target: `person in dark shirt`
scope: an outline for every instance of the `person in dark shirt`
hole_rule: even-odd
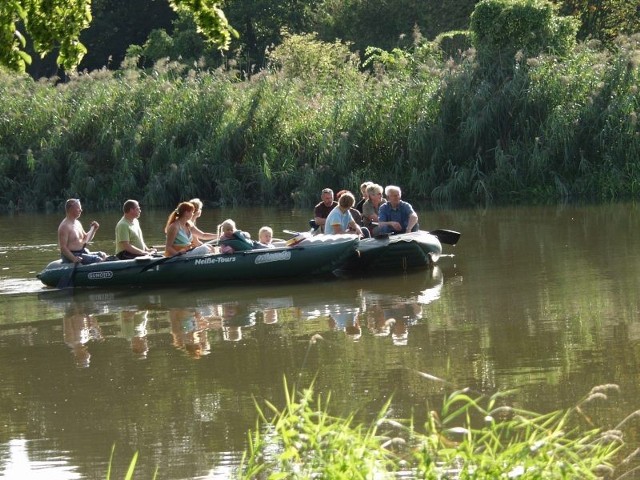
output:
[[[317,204],[314,208],[314,220],[316,227],[314,228],[319,228],[323,233],[327,217],[331,211],[338,205],[338,202],[334,200],[334,193],[332,189],[328,188],[323,188],[321,195],[321,202]]]

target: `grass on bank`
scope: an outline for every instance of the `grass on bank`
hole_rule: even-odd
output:
[[[636,411],[612,429],[596,428],[585,412],[587,404],[596,400],[606,400],[609,392],[618,389],[616,385],[597,386],[573,408],[544,414],[534,413],[507,404],[508,392],[489,396],[473,395],[467,390],[455,391],[446,397],[439,412],[431,411],[424,426],[415,426],[412,420],[400,421],[389,418],[388,403],[370,426],[355,424],[353,416],[342,418],[331,416],[328,411],[329,399],[324,402],[314,394],[313,386],[298,392],[293,388],[289,390],[285,381],[286,405],[280,409],[267,401],[267,412],[258,406],[259,422],[249,437],[249,446],[242,463],[240,479],[326,478],[399,478],[454,479],[548,479],[629,478],[637,451],[625,458],[621,456],[629,449],[623,438],[623,429],[629,420],[637,416]],[[425,373],[426,378],[438,379]]]

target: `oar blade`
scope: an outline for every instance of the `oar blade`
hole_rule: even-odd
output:
[[[73,269],[72,267],[69,271],[62,275],[58,282],[57,287],[59,289],[66,289],[74,287],[74,278],[76,270],[78,263],[74,263]]]
[[[456,245],[460,238],[461,233],[452,230],[444,229],[439,229],[428,232],[438,238],[441,243],[451,245]]]

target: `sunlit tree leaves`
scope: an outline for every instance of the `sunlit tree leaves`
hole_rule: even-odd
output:
[[[86,49],[79,39],[80,32],[89,26],[91,19],[91,0],[3,0],[0,4],[0,64],[17,71],[23,71],[31,61],[31,56],[25,52],[26,38],[30,38],[37,53],[43,56],[57,48],[58,52],[57,63],[66,69],[73,69],[86,53]]]
[[[16,71],[25,71],[26,67],[32,60],[31,56],[26,52],[27,38],[31,41],[33,49],[37,54],[44,56],[55,50],[59,53],[55,62],[67,71],[76,68],[87,51],[86,47],[79,40],[81,32],[89,26],[92,20],[91,8],[92,0],[1,0],[0,5],[0,65]],[[219,48],[226,49],[237,32],[232,28],[216,0],[169,0],[170,7],[178,13],[186,11],[192,14],[198,31]]]

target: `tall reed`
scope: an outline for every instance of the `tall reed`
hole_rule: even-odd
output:
[[[424,427],[416,426],[411,419],[397,420],[390,417],[390,400],[370,426],[355,423],[353,416],[342,418],[329,415],[329,400],[314,399],[313,387],[299,391],[288,388],[285,381],[286,403],[281,409],[266,402],[270,415],[258,405],[259,422],[249,436],[249,445],[241,467],[240,478],[421,478],[435,479],[446,478],[492,479],[499,478],[535,479],[624,477],[637,463],[632,446],[625,444],[624,431],[629,420],[637,416],[636,411],[610,430],[594,427],[588,413],[592,403],[607,400],[609,394],[618,388],[614,385],[597,386],[573,408],[544,414],[535,413],[508,404],[509,392],[497,393],[487,397],[464,390],[454,391],[446,396],[439,411],[431,411]],[[418,372],[423,378],[449,385],[446,381],[425,373]]]
[[[175,62],[158,62],[152,71],[128,69],[74,75],[67,83],[40,82],[0,72],[0,203],[28,209],[60,204],[68,196],[79,196],[93,208],[111,208],[130,196],[159,207],[198,195],[210,204],[292,204],[306,207],[316,202],[323,186],[356,191],[362,180],[400,184],[410,199],[462,201],[557,199],[563,197],[613,198],[634,195],[640,186],[640,129],[637,118],[640,107],[640,37],[619,38],[617,51],[604,51],[591,44],[582,44],[561,58],[547,53],[532,57],[517,55],[508,69],[503,65],[479,68],[472,49],[461,56],[459,62],[421,53],[405,69],[361,71],[353,63],[326,62],[323,69],[301,76],[275,68],[241,82],[235,71],[190,69]],[[314,39],[296,39],[297,54],[281,52],[278,62],[298,61],[303,48],[312,60],[324,52]],[[345,52],[334,46],[331,54],[340,57]]]

